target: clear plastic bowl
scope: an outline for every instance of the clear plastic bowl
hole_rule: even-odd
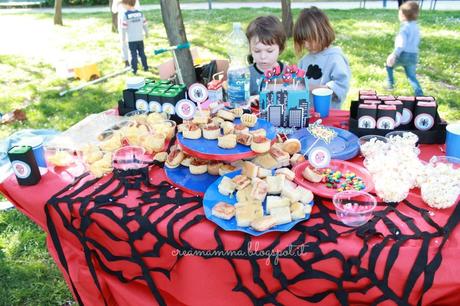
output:
[[[460,159],[456,157],[448,156],[434,156],[430,159],[429,164],[436,165],[441,164],[445,164],[453,168],[453,169],[457,169],[460,168]]]
[[[340,221],[349,226],[353,227],[357,227],[362,225],[368,222],[372,218],[377,202],[375,198],[367,192],[347,190],[342,192],[336,193],[333,197],[333,203],[335,207],[336,213]]]
[[[387,138],[391,141],[392,138],[400,137],[402,138],[405,136],[410,136],[412,139],[413,137],[413,142],[414,146],[416,146],[418,145],[419,137],[415,134],[411,132],[407,131],[393,131],[388,133],[384,136]]]
[[[375,142],[382,141],[380,142],[387,143],[388,141],[389,140],[385,137],[378,135],[367,135],[360,137],[358,140],[358,142],[360,149],[362,155],[366,156],[367,154],[366,150],[365,145],[372,140],[375,139]]]
[[[146,167],[148,162],[145,153],[145,148],[138,146],[126,146],[122,147],[115,151],[112,157],[112,162],[113,168],[121,170],[137,169],[141,168]]]

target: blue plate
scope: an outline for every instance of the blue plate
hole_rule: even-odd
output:
[[[187,192],[198,193],[204,194],[208,187],[213,183],[219,178],[219,176],[213,175],[207,173],[198,175],[191,174],[188,167],[180,165],[179,167],[171,169],[172,168],[165,167],[165,172],[169,180],[174,186],[179,188]]]
[[[210,159],[225,160],[229,158],[232,160],[236,160],[249,157],[256,155],[257,154],[250,149],[250,146],[246,146],[238,143],[234,149],[224,149],[219,147],[217,139],[215,140],[209,140],[202,137],[199,139],[188,139],[183,137],[182,133],[178,133],[177,138],[186,153],[203,159]],[[276,130],[274,126],[266,120],[258,119],[255,127],[249,129],[252,131],[262,128],[266,130],[266,137],[271,140],[275,138],[276,134]],[[240,119],[235,119],[234,124],[240,124]]]
[[[229,231],[241,231],[252,235],[257,236],[270,232],[284,232],[288,231],[296,224],[302,221],[309,219],[310,214],[306,214],[305,218],[296,220],[286,224],[275,226],[268,230],[262,232],[253,230],[251,227],[241,227],[237,226],[236,218],[234,217],[229,220],[218,218],[212,215],[212,209],[218,202],[223,201],[232,204],[236,204],[237,202],[235,193],[232,197],[220,194],[218,190],[218,186],[223,178],[221,177],[214,182],[214,183],[210,185],[205,194],[203,200],[204,211],[207,218],[223,229]],[[232,178],[241,173],[241,170],[240,170],[224,175]],[[263,203],[264,214],[266,209],[266,200]],[[313,206],[314,202],[312,201],[307,205]]]
[[[327,144],[322,140],[319,140],[317,144],[313,147],[321,146],[326,147],[331,153],[331,159],[347,160],[351,159],[358,155],[359,151],[359,146],[358,137],[352,133],[346,130],[334,127],[329,127],[337,132],[337,137],[332,140],[331,143]],[[299,130],[290,137],[299,139],[301,143],[301,150],[302,154],[317,140],[308,132],[307,128]]]

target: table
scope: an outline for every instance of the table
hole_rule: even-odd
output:
[[[414,192],[403,202],[390,205],[379,203],[378,211],[370,222],[355,229],[344,226],[337,220],[331,200],[315,197],[315,204],[310,219],[297,225],[288,233],[274,233],[253,237],[240,232],[225,232],[205,218],[201,204],[201,198],[174,188],[166,182],[164,172],[158,165],[136,171],[120,172],[96,180],[84,175],[73,183],[49,170],[37,186],[19,187],[14,177],[9,177],[0,186],[0,190],[20,210],[47,232],[48,249],[60,268],[78,303],[86,305],[205,305],[296,304],[307,305],[319,302],[326,305],[353,304],[375,304],[396,305],[420,304],[453,305],[460,303],[460,266],[456,262],[460,251],[460,205],[438,211],[430,208],[422,202],[418,193]],[[324,124],[337,125],[347,121],[348,112],[334,110]],[[435,145],[421,145],[421,158],[426,160],[434,154],[441,154],[442,147]],[[361,158],[357,157],[352,161],[360,164]]]

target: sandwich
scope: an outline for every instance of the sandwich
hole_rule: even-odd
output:
[[[225,121],[220,124],[222,125],[220,125],[223,130],[223,134],[225,135],[229,134],[233,134],[234,130],[234,124],[231,122]]]
[[[318,183],[322,181],[323,177],[323,176],[317,169],[310,167],[312,166],[307,166],[302,172],[302,176],[307,180],[314,183]]]
[[[290,159],[290,162],[291,166],[294,166],[300,163],[305,161],[305,157],[302,154],[296,153],[295,154],[294,153]]]
[[[235,147],[237,143],[236,142],[236,135],[232,134],[228,134],[220,137],[218,137],[218,146],[225,149],[231,149]]]
[[[279,164],[276,166],[280,167],[284,167],[289,165],[290,159],[290,155],[286,152],[275,146],[272,146],[269,152],[272,156],[277,162]]]
[[[278,196],[267,196],[266,205],[266,212],[270,214],[272,209],[280,207],[288,207],[289,209],[290,203],[289,199]]]
[[[242,124],[248,127],[253,127],[256,125],[257,121],[257,116],[254,114],[243,114],[240,119],[241,119]]]
[[[251,195],[252,199],[259,201],[263,201],[264,200],[266,196],[268,191],[268,187],[267,183],[259,178],[255,177],[252,181],[252,186]]]
[[[288,206],[284,207],[280,207],[272,208],[270,212],[270,215],[274,217],[276,220],[276,224],[279,225],[288,223],[292,221],[290,207]]]
[[[217,139],[220,135],[220,128],[218,125],[212,124],[208,124],[203,127],[203,137],[210,140]]]
[[[253,221],[259,218],[263,217],[263,212],[262,205],[245,205],[239,206],[235,205],[236,209],[235,215],[236,217],[237,225],[241,227],[246,227],[250,225],[252,221]]]
[[[261,178],[265,178],[271,176],[272,172],[271,170],[263,168],[264,167],[259,167],[258,170],[257,177]]]
[[[222,165],[221,165],[218,171],[220,176],[224,176],[226,174],[234,171],[238,169],[234,166],[229,164],[224,164]]]
[[[244,145],[249,146],[251,145],[253,137],[251,134],[247,133],[240,133],[238,134],[237,135],[237,142]]]
[[[196,158],[192,160],[189,167],[190,173],[193,174],[197,175],[199,174],[203,174],[207,172],[207,167],[208,161]]]
[[[301,144],[299,140],[297,139],[292,138],[285,141],[282,145],[282,149],[292,155],[299,152],[301,149]]]
[[[295,178],[295,173],[291,170],[287,168],[280,168],[275,171],[275,175],[284,175],[288,180],[293,181]]]
[[[251,228],[252,228],[257,231],[265,231],[275,226],[277,221],[275,217],[273,216],[268,215],[260,218],[258,218],[254,220],[250,223]]]
[[[238,124],[234,126],[234,132],[235,134],[244,133],[249,133],[249,128],[242,124]]]
[[[207,170],[210,175],[219,175],[219,170],[223,165],[223,163],[219,161],[210,161],[208,165]]]
[[[223,195],[227,196],[231,194],[235,191],[236,187],[236,183],[231,179],[227,177],[224,176],[218,186],[218,191]]]
[[[283,175],[279,175],[275,176],[269,176],[265,179],[267,183],[268,187],[268,194],[281,194],[282,190],[284,186],[284,182],[285,178]]]
[[[251,150],[257,153],[264,153],[269,151],[271,143],[270,140],[263,136],[255,136],[257,137],[253,137],[253,140],[251,144]]]
[[[167,158],[165,164],[168,168],[175,168],[179,166],[182,161],[185,157],[185,154],[179,149],[175,149],[177,150],[174,150],[169,153]]]
[[[243,163],[242,170],[242,175],[244,175],[248,177],[249,178],[253,178],[257,177],[259,167],[253,163],[248,161],[246,161]]]
[[[212,209],[212,215],[225,220],[229,220],[234,217],[236,210],[234,206],[225,202],[218,202]]]
[[[217,112],[217,116],[222,118],[222,119],[230,121],[234,121],[235,117],[235,116],[232,112],[225,110],[220,110]]]
[[[243,189],[248,186],[250,185],[251,181],[247,176],[243,175],[237,175],[232,179],[233,181],[236,185],[236,189],[239,190]]]
[[[201,136],[201,130],[199,126],[195,124],[191,123],[193,124],[190,124],[184,129],[182,133],[184,138],[193,139],[199,139]]]

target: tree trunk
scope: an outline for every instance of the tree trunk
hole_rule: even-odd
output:
[[[112,21],[112,32],[116,33],[117,31],[118,33],[118,13],[113,13],[112,8],[113,0],[109,0],[109,9],[111,13]]]
[[[286,33],[287,37],[292,37],[293,23],[292,13],[291,8],[291,0],[281,0],[282,8],[282,23]]]
[[[160,0],[163,21],[167,34],[168,39],[170,46],[175,46],[187,42],[187,39],[180,8],[179,1],[177,0]],[[196,82],[196,77],[191,52],[189,48],[175,50],[179,66],[178,67],[181,71],[184,83],[188,86]]]
[[[57,25],[63,25],[62,14],[62,0],[55,0],[54,13],[54,24]]]

